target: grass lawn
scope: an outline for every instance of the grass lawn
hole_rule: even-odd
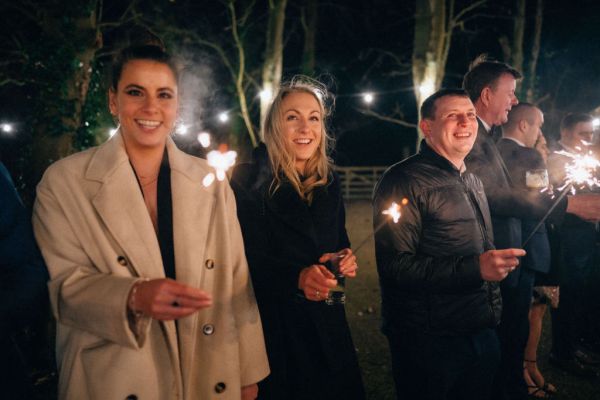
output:
[[[394,391],[390,368],[390,359],[386,340],[379,330],[381,320],[379,287],[374,255],[373,239],[358,252],[359,275],[356,279],[347,281],[347,313],[365,382],[368,399],[379,400],[394,399]],[[578,378],[568,374],[548,364],[548,356],[550,349],[550,320],[547,314],[544,324],[543,336],[538,353],[539,366],[546,379],[557,387],[559,392],[553,399],[586,400],[600,400],[600,380],[591,381]],[[372,233],[372,219],[370,201],[358,201],[347,204],[346,215],[347,228],[352,243],[356,244]]]

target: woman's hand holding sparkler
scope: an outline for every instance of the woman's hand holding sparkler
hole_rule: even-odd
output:
[[[346,277],[354,278],[356,275],[358,267],[356,257],[353,253],[351,249],[347,248],[348,249],[343,249],[344,255],[339,262],[339,272]],[[332,260],[335,256],[337,258],[339,253],[324,253],[319,259],[319,263],[325,263]]]
[[[493,281],[497,282],[502,280],[519,265],[519,257],[525,256],[526,252],[522,249],[510,248],[511,249],[491,250],[485,252],[479,256],[481,278],[487,281]]]
[[[128,301],[128,306],[132,312],[139,312],[154,319],[161,320],[175,320],[192,314],[201,309],[212,306],[212,299],[211,295],[200,289],[183,284],[171,279],[161,278],[163,279],[143,280],[138,281],[131,290]]]

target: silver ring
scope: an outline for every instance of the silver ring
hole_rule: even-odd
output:
[[[316,293],[317,294],[315,294],[317,298],[320,298],[320,292],[317,288]]]

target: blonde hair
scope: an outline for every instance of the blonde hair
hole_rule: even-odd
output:
[[[274,177],[270,190],[271,195],[282,185],[282,179],[285,177],[303,200],[311,203],[314,195],[314,191],[317,187],[327,185],[332,168],[332,162],[328,156],[333,141],[327,134],[325,121],[329,114],[329,109],[326,105],[329,95],[324,85],[317,81],[304,76],[296,76],[289,82],[283,83],[267,111],[263,125],[263,137],[268,150],[269,158]],[[290,149],[283,132],[282,123],[284,117],[282,107],[283,100],[291,93],[307,93],[312,95],[317,101],[321,115],[321,139],[315,154],[307,160],[302,180],[295,166],[296,160],[295,155]]]

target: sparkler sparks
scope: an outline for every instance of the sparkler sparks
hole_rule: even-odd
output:
[[[584,154],[576,154],[564,151],[556,151],[555,153],[571,158],[573,160],[565,165],[565,175],[564,184],[559,188],[562,192],[557,198],[545,214],[540,220],[523,243],[521,247],[525,247],[529,241],[560,202],[568,193],[575,194],[577,189],[600,187],[600,181],[596,176],[600,165],[600,161],[594,157],[591,151]],[[584,145],[588,145],[586,142]]]
[[[203,132],[198,134],[197,139],[201,145],[205,148],[207,148],[209,147],[211,143],[211,139],[210,134],[206,132]]]
[[[408,205],[408,199],[403,198],[400,205],[395,202],[392,202],[391,206],[381,213],[390,217],[395,224],[398,223],[401,216],[401,211],[400,213],[401,205],[403,206]],[[354,254],[357,254],[360,249],[367,243],[372,236],[373,236],[389,222],[389,219],[386,218],[376,227],[372,233],[363,239],[363,240],[353,251]]]
[[[387,215],[389,215],[392,219],[394,223],[398,222],[401,216],[400,209],[400,205],[396,204],[398,203],[393,202],[390,208],[387,209],[382,212],[382,214]]]
[[[203,180],[203,185],[206,187],[210,186],[215,180],[215,176],[218,181],[222,181],[225,179],[227,170],[234,165],[237,155],[236,151],[228,150],[227,145],[223,144],[219,146],[219,150],[213,150],[207,154],[207,160],[209,165],[215,169],[215,174],[211,173],[207,174]]]
[[[577,189],[600,187],[600,180],[596,177],[598,168],[600,168],[600,161],[594,157],[591,151],[585,154],[575,154],[564,151],[557,151],[556,154],[560,154],[568,157],[573,160],[565,165],[565,178],[564,185],[559,188],[560,191],[566,188],[570,185],[570,190],[573,195]]]

